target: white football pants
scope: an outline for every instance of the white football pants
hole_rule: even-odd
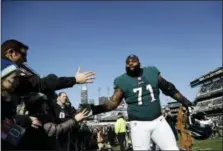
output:
[[[177,148],[177,143],[173,132],[169,125],[165,119],[164,116],[161,116],[156,119],[152,121],[132,121],[130,122],[131,132],[131,136],[133,148],[134,151],[137,150],[143,150],[145,151],[150,150],[150,146],[151,140],[152,139],[155,144],[162,150],[179,150],[178,146]]]

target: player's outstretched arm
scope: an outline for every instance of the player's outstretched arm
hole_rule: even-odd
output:
[[[122,90],[118,88],[116,88],[113,95],[110,100],[105,103],[106,104],[96,105],[82,104],[81,106],[81,110],[87,109],[89,111],[89,115],[95,115],[106,112],[113,110],[118,107],[118,106],[122,100],[124,95],[123,94]]]
[[[158,83],[159,87],[165,95],[172,97],[174,99],[182,104],[183,106],[188,107],[192,105],[192,103],[180,93],[172,83],[166,80],[160,75],[158,77]]]
[[[92,106],[93,115],[99,114],[101,113],[110,111],[116,109],[121,102],[123,98],[124,94],[123,96],[123,92],[120,88],[116,88],[113,95],[109,101],[108,100],[105,104],[94,106]]]

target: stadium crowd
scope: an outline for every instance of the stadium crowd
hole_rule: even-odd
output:
[[[1,74],[2,85],[1,94],[2,112],[1,116],[2,128],[2,150],[80,150],[78,151],[89,150],[106,149],[111,150],[112,146],[116,146],[123,142],[125,149],[131,149],[131,144],[130,129],[128,124],[126,124],[122,132],[125,134],[123,139],[115,129],[115,125],[95,126],[88,126],[86,120],[88,117],[85,110],[75,109],[69,100],[68,95],[64,92],[57,94],[54,91],[72,87],[76,84],[92,83],[95,75],[95,72],[87,72],[81,73],[79,69],[77,73],[74,77],[57,77],[54,73],[42,78],[24,64],[27,60],[27,54],[29,47],[22,43],[16,40],[6,40],[1,47],[2,51],[1,66],[2,73]],[[169,113],[165,113],[165,116],[177,139],[179,138],[173,122]],[[212,86],[218,87],[216,84]]]
[[[81,73],[79,68],[75,76],[67,77],[58,77],[54,74],[50,74],[42,78],[24,64],[27,60],[27,54],[29,47],[21,42],[14,40],[6,40],[1,46],[1,97],[2,114],[1,115],[2,130],[1,134],[2,150],[53,150],[64,149],[69,143],[68,133],[73,132],[78,128],[79,124],[83,119],[87,118],[85,110],[78,112],[73,108],[68,100],[65,93],[56,94],[54,91],[72,87],[76,84],[92,83],[94,78],[95,72],[87,72]],[[64,103],[68,104],[65,107]]]
[[[118,144],[117,138],[115,133],[114,126],[110,125],[102,127],[91,127],[86,124],[86,119],[88,118],[86,110],[76,109],[72,106],[66,93],[62,92],[56,95],[55,91],[72,87],[76,84],[92,83],[94,79],[95,73],[93,72],[87,72],[81,73],[79,68],[75,76],[67,77],[58,77],[54,74],[50,74],[42,78],[29,67],[26,65],[27,59],[27,55],[29,47],[21,42],[16,40],[8,40],[1,44],[2,51],[1,66],[1,79],[2,83],[1,96],[2,110],[1,119],[2,125],[1,138],[2,150],[91,150],[100,148],[99,143],[103,144],[102,150],[105,144],[110,147]]]

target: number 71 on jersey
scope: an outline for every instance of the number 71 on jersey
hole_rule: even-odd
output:
[[[138,93],[138,105],[142,105],[142,87],[138,87],[140,88],[134,88],[133,91],[134,93]],[[155,99],[152,87],[149,83],[146,87],[146,91],[147,90],[150,92],[151,100],[152,98],[151,102],[155,101],[157,99]]]

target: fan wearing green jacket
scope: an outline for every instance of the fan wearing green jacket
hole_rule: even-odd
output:
[[[120,151],[124,151],[125,149],[125,144],[124,146],[125,142],[126,128],[126,122],[122,114],[120,113],[118,113],[118,118],[115,124],[115,132],[118,138],[118,141],[120,145]]]

